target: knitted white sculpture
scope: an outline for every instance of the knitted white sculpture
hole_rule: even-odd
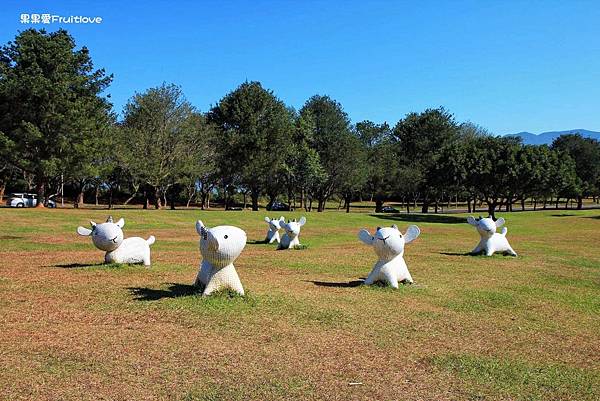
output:
[[[379,228],[373,236],[365,229],[360,230],[358,237],[364,243],[373,247],[379,259],[364,282],[365,285],[370,285],[378,281],[385,282],[394,288],[398,288],[398,282],[407,281],[405,282],[414,283],[403,257],[404,251],[404,246],[414,240],[420,235],[420,231],[418,227],[414,225],[409,226],[404,237],[395,224],[391,227]]]
[[[223,289],[230,289],[244,296],[244,290],[238,275],[233,264],[245,247],[247,237],[245,232],[239,228],[232,226],[219,226],[209,229],[205,227],[201,220],[196,222],[196,229],[200,237],[199,246],[202,257],[200,268],[194,285],[203,288],[203,296],[207,296],[216,291]]]
[[[155,237],[151,236],[146,240],[139,237],[132,237],[124,239],[122,228],[126,222],[122,218],[114,224],[112,216],[109,216],[106,222],[98,224],[90,220],[92,230],[80,226],[76,229],[78,234],[84,236],[91,236],[94,244],[100,250],[106,251],[105,258],[105,263],[114,263],[133,264],[142,263],[146,266],[150,266],[151,262],[151,256],[150,247],[155,241]]]
[[[487,257],[492,255],[496,252],[517,256],[517,254],[509,244],[506,235],[508,230],[505,226],[500,234],[496,232],[497,228],[501,227],[505,224],[505,220],[502,217],[495,221],[491,217],[485,218],[480,217],[477,219],[469,215],[467,222],[472,225],[475,226],[481,238],[479,243],[470,253],[474,255],[482,253],[485,253]]]
[[[291,249],[300,245],[299,238],[300,231],[302,226],[306,223],[306,219],[303,215],[299,221],[293,220],[286,223],[282,220],[280,224],[285,231],[280,243],[278,249]]]
[[[278,220],[267,217],[264,219],[267,223],[269,227],[265,240],[265,242],[271,244],[274,242],[280,243],[280,236],[279,231],[281,228],[281,223],[286,221],[282,215]]]

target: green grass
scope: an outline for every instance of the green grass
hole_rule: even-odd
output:
[[[0,386],[6,399],[60,399],[271,400],[280,399],[599,400],[600,342],[600,252],[597,240],[600,210],[570,211],[568,216],[555,216],[557,211],[498,213],[507,220],[509,240],[520,256],[464,256],[479,241],[475,230],[466,223],[466,215],[377,215],[370,213],[281,213],[287,218],[308,217],[300,236],[302,250],[276,251],[277,246],[262,243],[267,227],[262,213],[186,210],[20,210],[0,208],[0,347],[0,361],[6,374],[0,377]],[[235,265],[246,291],[244,298],[227,291],[205,298],[193,286],[200,259],[195,221],[200,219],[209,227],[221,224],[237,225],[246,231],[249,243]],[[373,250],[358,241],[358,229],[398,224],[402,231],[416,223],[423,234],[406,248],[405,258],[416,284],[398,288],[359,285],[377,260]],[[125,218],[125,237],[155,235],[152,267],[102,264],[103,252],[94,249],[90,239],[76,235],[76,226],[105,221],[108,214]]]
[[[465,391],[471,399],[508,399],[537,401],[538,400],[597,400],[600,380],[600,373],[558,364],[533,364],[517,360],[511,360],[462,354],[452,354],[433,358],[432,362],[438,368],[459,376],[463,381]]]

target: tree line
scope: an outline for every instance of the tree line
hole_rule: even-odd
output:
[[[114,202],[142,201],[145,208],[197,204],[206,209],[215,198],[229,208],[237,202],[250,204],[253,210],[280,199],[294,208],[323,211],[327,202],[335,198],[349,211],[351,203],[360,200],[374,201],[379,212],[387,201],[401,202],[408,212],[420,206],[421,212],[435,211],[453,202],[466,202],[469,211],[482,202],[491,214],[502,207],[512,211],[513,205],[533,201],[535,208],[575,199],[580,209],[584,199],[600,195],[600,143],[574,134],[560,137],[549,146],[523,145],[518,138],[495,136],[471,122],[460,123],[442,107],[407,114],[393,126],[367,121],[352,124],[341,104],[328,96],[314,95],[298,110],[291,108],[258,82],[244,82],[204,113],[192,105],[178,86],[166,83],[133,95],[118,117],[105,93],[114,78],[103,69],[95,69],[87,48],[78,49],[72,36],[65,29],[50,33],[31,29],[22,32],[0,49],[0,195],[8,188],[34,190],[42,200],[56,193],[71,193],[75,207],[83,204],[86,196],[104,197],[111,208]]]

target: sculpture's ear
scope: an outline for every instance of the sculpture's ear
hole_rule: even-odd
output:
[[[285,217],[284,216],[280,216],[279,221],[284,222],[285,222]]]
[[[92,225],[92,230],[95,226],[96,227],[97,224],[95,222],[91,221],[90,222],[91,227]]]
[[[299,221],[299,225],[302,226],[306,223],[306,218],[303,216],[302,216]]]
[[[368,245],[372,245],[374,240],[373,236],[369,233],[369,231],[365,229],[361,229],[358,234],[358,238],[364,243]]]
[[[467,219],[467,221],[470,225],[477,226],[478,222],[477,221],[473,216],[469,216]]]
[[[268,217],[266,217],[264,218],[265,222],[270,223],[271,219]]]
[[[280,227],[286,230],[287,230],[287,223],[285,222],[285,218],[283,221],[282,219],[279,223]]]
[[[399,231],[398,226],[395,224],[394,224],[390,227],[392,228],[398,231]]]
[[[119,219],[116,223],[117,226],[121,228],[124,226],[125,222],[123,218]]]
[[[77,229],[77,233],[82,236],[87,236],[91,235],[92,231],[91,229],[85,228],[81,226],[80,225]]]
[[[404,235],[405,240],[405,244],[407,244],[415,240],[420,234],[420,230],[417,225],[412,225],[410,226],[409,226],[405,234]]]
[[[107,220],[106,221],[106,222],[113,223],[113,218],[112,216],[108,216]]]
[[[196,229],[197,233],[201,236],[203,236],[206,229],[202,221],[200,220],[199,219],[196,223]]]
[[[497,227],[502,227],[505,223],[505,222],[504,218],[501,217],[495,222]]]

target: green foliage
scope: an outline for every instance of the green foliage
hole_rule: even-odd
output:
[[[289,135],[292,129],[292,123],[290,115],[283,102],[274,96],[273,92],[263,88],[259,82],[245,82],[232,92],[226,95],[208,114],[209,121],[215,124],[219,129],[218,152],[218,163],[224,176],[229,177],[229,181],[235,182],[235,177],[239,179],[239,184],[249,189],[252,196],[253,210],[258,210],[258,198],[272,177],[279,172],[288,154],[288,147]]]
[[[3,142],[9,141],[13,150],[9,162],[25,172],[32,175],[40,195],[43,199],[49,180],[61,174],[77,174],[84,165],[90,165],[89,160],[98,148],[96,138],[102,137],[111,123],[110,104],[100,95],[111,82],[113,76],[106,76],[104,69],[94,70],[88,49],[83,47],[77,51],[74,39],[63,29],[51,33],[30,29],[22,32],[12,41],[0,49],[0,130],[3,134]]]

